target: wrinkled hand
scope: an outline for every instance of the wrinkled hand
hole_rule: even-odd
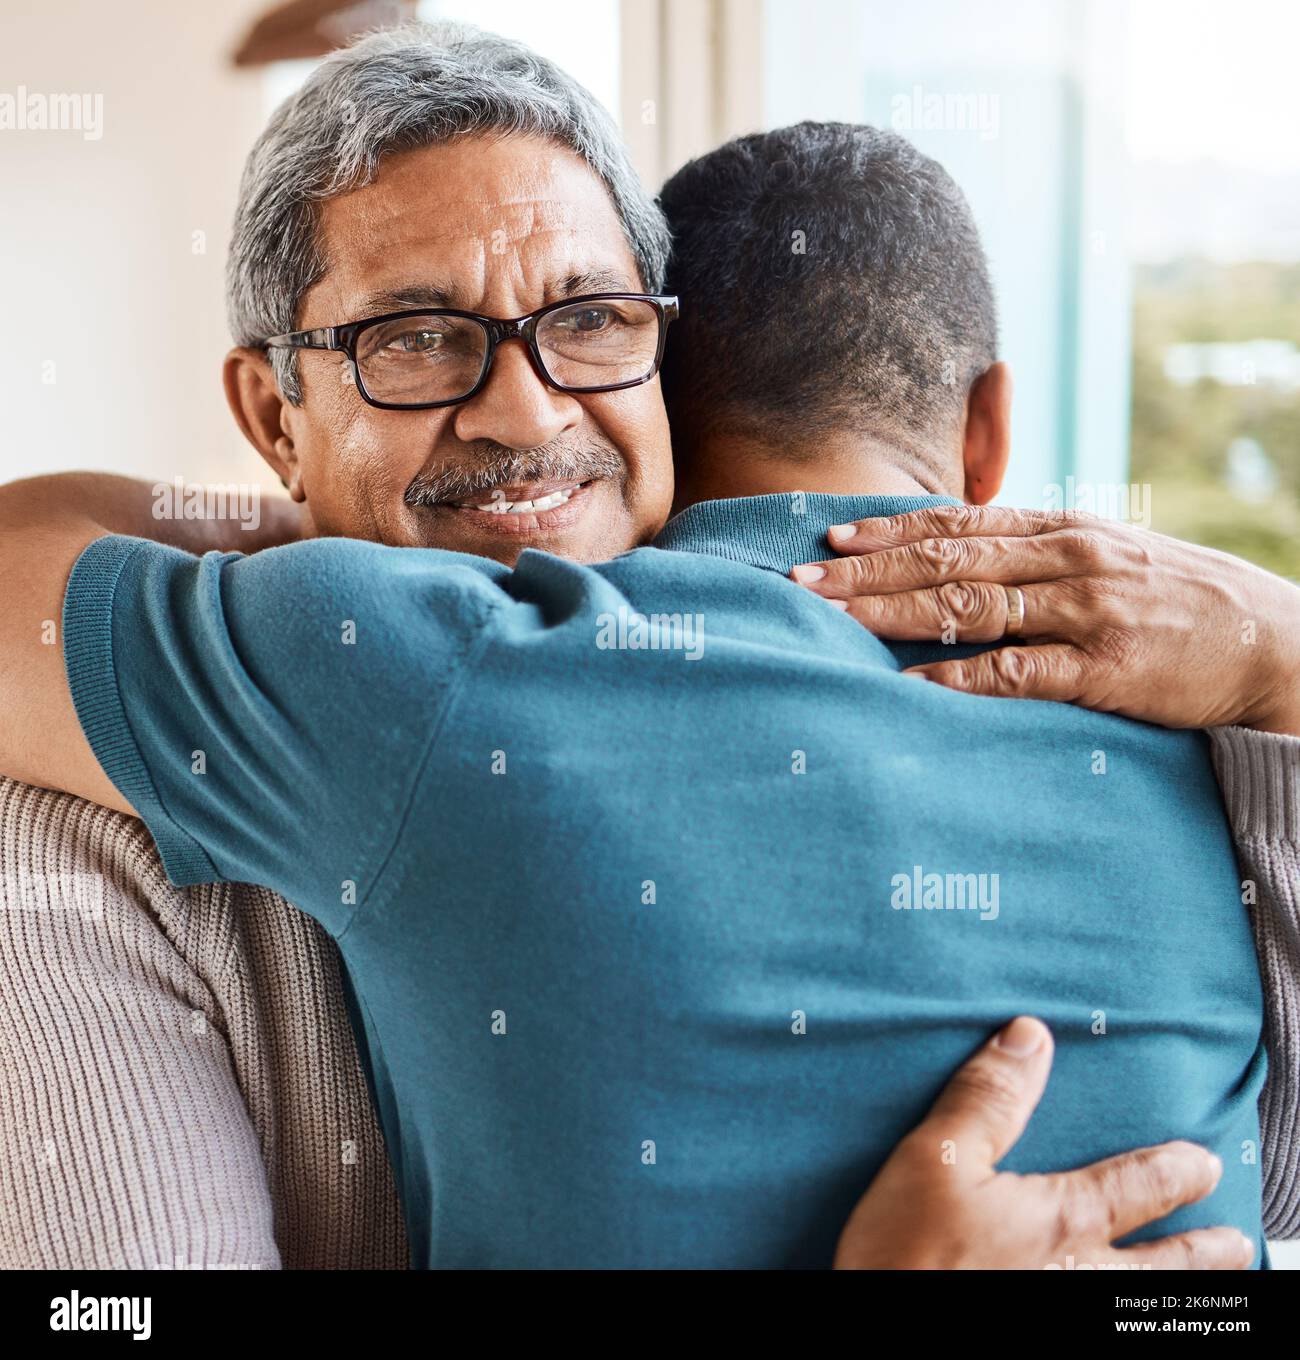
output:
[[[793,578],[829,599],[844,602],[851,616],[882,637],[898,640],[996,641],[1007,631],[1007,585],[1020,586],[1026,605],[1021,641],[977,656],[916,667],[913,672],[951,688],[989,695],[1060,700],[1175,727],[1241,725],[1300,735],[1300,588],[1237,558],[1138,528],[1074,512],[1040,512],[998,507],[941,506],[887,518],[862,520],[829,539],[842,558],[794,568]]]
[[[1052,1057],[1051,1035],[1040,1021],[1020,1016],[956,1073],[925,1120],[900,1142],[854,1210],[841,1236],[835,1260],[836,1269],[905,1268],[930,1269],[987,1268],[1014,1269],[1118,1265],[1173,1269],[1245,1269],[1254,1259],[1254,1245],[1239,1230],[1224,1227],[1196,1230],[1121,1249],[1109,1244],[1179,1207],[1205,1198],[1217,1183],[1223,1167],[1217,1158],[1196,1144],[1173,1142],[1120,1155],[1069,1173],[1020,1175],[993,1169],[1020,1137],[1045,1088]]]

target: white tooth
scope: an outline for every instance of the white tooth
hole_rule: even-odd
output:
[[[536,499],[511,502],[498,499],[485,504],[472,505],[475,509],[489,513],[506,514],[540,513],[568,502],[576,488],[566,489],[562,489]]]
[[[545,511],[564,503],[566,498],[562,492],[558,491],[536,499],[531,504],[531,508],[537,512]]]

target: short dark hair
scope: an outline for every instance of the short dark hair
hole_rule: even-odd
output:
[[[682,297],[682,317],[667,347],[662,381],[679,448],[717,430],[780,435],[855,426],[916,447],[961,417],[970,383],[996,359],[996,309],[986,261],[968,203],[948,172],[897,134],[863,125],[805,122],[776,131],[742,136],[687,164],[666,182],[660,196],[673,238],[667,286]]]

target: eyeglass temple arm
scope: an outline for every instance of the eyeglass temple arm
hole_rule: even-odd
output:
[[[336,333],[336,328],[329,327],[312,330],[288,333],[268,338],[264,343],[265,348],[324,349],[334,349],[339,348]]]

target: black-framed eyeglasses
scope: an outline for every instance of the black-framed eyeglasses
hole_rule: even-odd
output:
[[[601,293],[565,300],[513,319],[500,319],[452,309],[421,309],[396,312],[343,325],[276,335],[263,342],[266,348],[321,349],[342,352],[347,357],[353,381],[365,402],[382,409],[430,409],[469,400],[481,390],[489,375],[497,346],[505,340],[521,339],[540,378],[554,389],[574,393],[610,392],[650,382],[662,362],[667,326],[679,315],[677,297],[631,293]]]

